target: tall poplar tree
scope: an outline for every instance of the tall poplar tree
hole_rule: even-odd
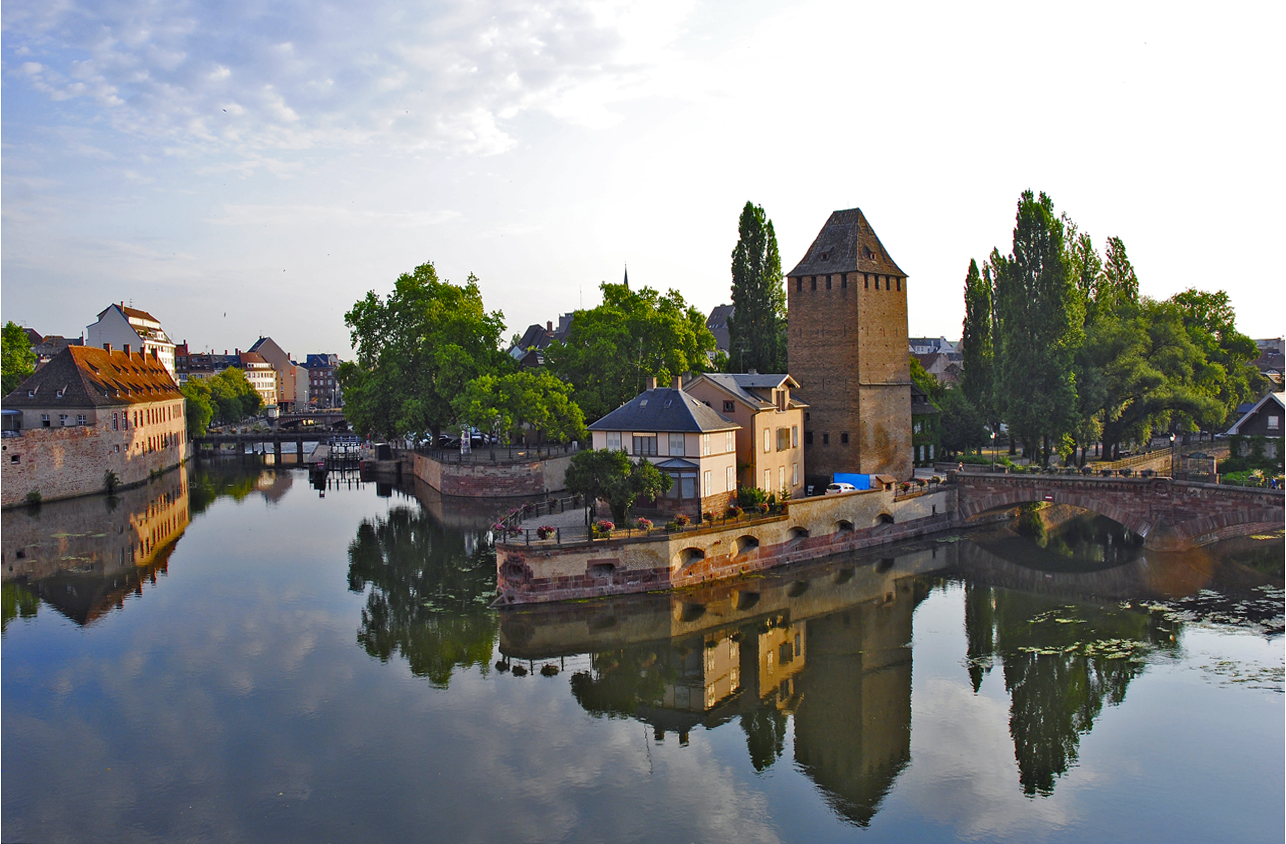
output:
[[[739,219],[739,239],[732,253],[732,281],[731,292],[734,311],[728,322],[730,366],[744,372],[752,369],[765,373],[783,373],[787,371],[786,348],[786,299],[779,253],[772,222],[767,218],[763,208],[747,201]]]
[[[1029,456],[1039,451],[1040,461],[1045,461],[1075,424],[1076,398],[1073,357],[1083,335],[1083,318],[1066,260],[1063,223],[1054,214],[1052,199],[1042,192],[1038,198],[1026,190],[1019,199],[1012,251],[997,279],[996,304],[1002,341],[998,372],[998,392],[1012,431],[1023,443]]]
[[[994,420],[993,402],[994,386],[994,351],[992,335],[993,312],[990,280],[983,280],[976,261],[971,259],[965,282],[965,304],[966,312],[962,328],[961,352],[963,359],[962,388],[967,399],[987,420]]]

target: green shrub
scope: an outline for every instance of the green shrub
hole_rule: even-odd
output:
[[[28,506],[35,507],[39,507],[42,502],[42,493],[37,489],[33,489],[25,495],[25,501]]]
[[[758,505],[768,502],[770,494],[761,488],[755,487],[742,487],[738,490],[737,497],[737,504],[745,510],[758,509]]]

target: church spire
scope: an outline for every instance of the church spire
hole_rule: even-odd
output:
[[[624,279],[624,285],[628,291],[629,288],[628,273],[628,265],[626,262],[625,266]]]

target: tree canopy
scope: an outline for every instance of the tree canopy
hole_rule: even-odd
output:
[[[461,287],[439,279],[432,263],[425,263],[398,277],[392,293],[384,300],[372,290],[345,315],[357,360],[342,363],[337,374],[345,394],[345,415],[356,432],[390,437],[436,435],[456,420],[452,400],[463,392],[468,383],[481,375],[494,373],[511,365],[498,347],[504,325],[501,312],[486,312],[476,278],[472,274]]]
[[[189,437],[198,438],[204,436],[211,421],[216,420],[223,424],[231,424],[257,414],[263,407],[262,398],[245,376],[243,371],[234,367],[225,370],[207,379],[189,379],[180,389],[185,398],[185,412]]]
[[[617,408],[642,391],[646,377],[654,376],[662,383],[688,372],[705,372],[711,368],[707,354],[714,349],[715,340],[705,323],[705,317],[675,290],[663,295],[648,287],[634,292],[625,284],[602,283],[603,303],[592,309],[575,311],[567,341],[551,343],[544,356],[552,373],[572,385],[574,399],[589,420],[594,420]]]
[[[8,395],[35,371],[36,357],[31,347],[30,339],[25,329],[12,321],[8,321],[4,326],[0,338],[0,395]]]
[[[634,462],[624,451],[601,449],[580,451],[573,456],[565,476],[566,489],[574,494],[584,495],[587,500],[604,499],[611,509],[615,523],[620,525],[625,522],[629,510],[639,498],[654,498],[669,490],[673,479],[645,460]]]
[[[1141,295],[1138,276],[1121,238],[1109,238],[1103,256],[1067,216],[1055,218],[1051,199],[1027,191],[1019,201],[1012,254],[1003,256],[995,249],[979,272],[971,261],[965,287],[966,318],[963,326],[964,386],[965,395],[991,423],[1008,422],[1012,436],[1023,442],[1028,454],[1043,460],[1055,449],[1065,454],[1100,440],[1113,456],[1119,444],[1146,440],[1157,430],[1213,430],[1225,426],[1238,403],[1255,398],[1266,386],[1251,363],[1258,354],[1254,341],[1237,331],[1227,293],[1187,290],[1162,303]],[[989,355],[985,310],[992,311]]]
[[[462,393],[451,402],[461,423],[486,431],[497,431],[506,445],[526,426],[545,439],[563,442],[586,439],[584,413],[570,397],[571,387],[549,372],[525,370],[503,375],[485,374],[469,382]]]
[[[747,200],[740,217],[738,228],[739,237],[731,257],[732,286],[731,293],[734,310],[728,321],[729,342],[728,365],[741,372],[753,370],[766,373],[786,373],[786,299],[779,252],[772,222],[767,217],[762,206],[756,206]]]

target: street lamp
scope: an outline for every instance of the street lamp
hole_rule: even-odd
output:
[[[1174,432],[1171,432],[1169,436],[1171,448],[1171,459],[1170,474],[1171,478],[1174,478],[1176,474],[1175,469],[1175,450],[1176,436]]]
[[[990,453],[992,465],[991,467],[994,472],[995,466],[995,443],[996,435],[995,431],[990,431],[990,438],[991,443],[990,448]]]

